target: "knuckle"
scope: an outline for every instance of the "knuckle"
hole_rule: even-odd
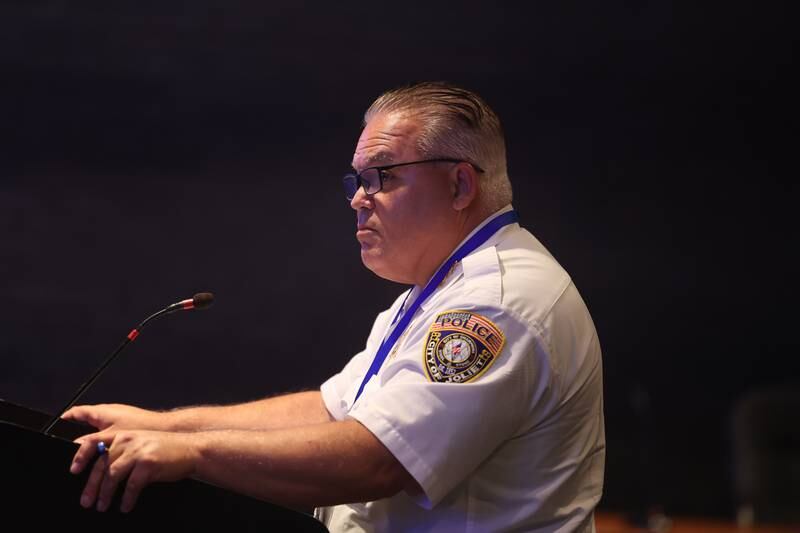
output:
[[[154,471],[149,467],[137,462],[137,465],[131,473],[128,480],[128,487],[138,491],[140,490],[150,483]]]
[[[149,470],[156,466],[158,462],[157,456],[152,452],[148,451],[148,452],[143,453],[138,462],[143,467]]]

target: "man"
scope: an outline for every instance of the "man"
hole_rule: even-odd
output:
[[[426,83],[387,92],[368,109],[353,160],[354,173],[345,177],[345,190],[357,217],[357,233],[363,264],[382,278],[414,286],[377,317],[364,349],[318,391],[293,394],[234,406],[189,408],[160,414],[118,404],[72,408],[64,417],[88,422],[100,430],[83,438],[71,468],[74,473],[86,468],[101,447],[109,446],[106,459],[95,462],[80,503],[105,510],[117,485],[124,483],[122,509],[130,511],[145,484],[190,476],[281,504],[317,506],[317,515],[333,531],[593,531],[593,510],[601,496],[605,451],[600,346],[589,314],[569,276],[531,234],[519,227],[512,207],[502,131],[496,115],[477,95],[446,84]]]

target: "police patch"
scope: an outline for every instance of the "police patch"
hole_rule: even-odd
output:
[[[462,383],[472,380],[484,372],[493,362],[504,346],[505,338],[501,330],[489,320],[482,316],[468,311],[455,310],[439,314],[430,328],[424,347],[424,364],[428,378],[432,381],[438,382]]]

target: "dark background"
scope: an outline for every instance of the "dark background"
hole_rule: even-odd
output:
[[[144,315],[201,290],[215,291],[218,303],[207,313],[171,317],[150,327],[85,397],[85,402],[128,402],[152,408],[237,401],[317,386],[362,347],[374,316],[403,289],[373,276],[360,263],[352,213],[341,194],[340,176],[348,168],[363,111],[381,91],[404,83],[432,79],[453,81],[482,93],[504,121],[516,205],[524,225],[538,236],[573,276],[595,319],[604,352],[608,454],[604,508],[628,510],[659,503],[667,512],[732,516],[734,509],[730,425],[735,403],[751,390],[797,380],[795,225],[797,129],[793,114],[797,88],[791,81],[796,44],[794,19],[778,3],[558,2],[521,7],[489,7],[482,2],[418,4],[263,2],[49,2],[0,2],[0,336],[0,397],[53,413]]]

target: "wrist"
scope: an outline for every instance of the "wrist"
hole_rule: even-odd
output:
[[[173,410],[159,413],[158,430],[169,432],[181,432],[186,430],[182,427],[184,424],[182,410]]]
[[[162,430],[173,432],[191,432],[202,431],[210,429],[204,407],[188,407],[184,408],[179,408],[169,411],[163,413],[162,423],[163,425]]]
[[[196,479],[202,479],[202,467],[204,451],[207,447],[207,435],[203,432],[198,432],[189,434],[183,433],[186,443],[186,453],[188,457],[188,461],[189,470],[186,476]]]

